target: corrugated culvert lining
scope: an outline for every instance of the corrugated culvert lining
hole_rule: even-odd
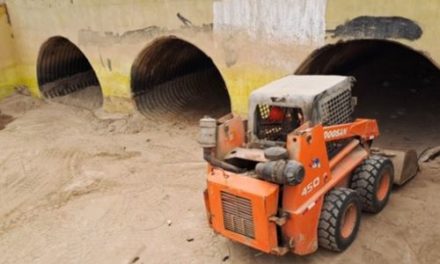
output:
[[[396,42],[380,40],[353,40],[325,46],[311,54],[294,73],[302,74],[348,75],[356,77],[356,82],[353,88],[353,95],[359,98],[355,113],[357,117],[374,118],[378,120],[381,136],[377,142],[381,146],[393,148],[416,148],[419,152],[427,147],[440,144],[440,124],[439,120],[440,112],[440,72],[436,65],[422,53]]]
[[[92,109],[101,107],[103,103],[103,97],[99,82],[95,73],[91,65],[88,60],[78,47],[67,39],[62,37],[52,37],[41,46],[37,63],[37,75],[39,87],[43,97],[51,100]]]
[[[230,112],[230,101],[225,83],[219,71],[211,59],[202,51],[193,45],[175,37],[165,37],[156,40],[142,51],[132,66],[131,79],[132,94],[138,110],[147,116],[157,116],[170,115],[188,119],[197,119],[206,114],[219,116]]]

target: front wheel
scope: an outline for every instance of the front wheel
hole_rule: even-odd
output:
[[[360,165],[357,167],[352,176],[350,187],[358,193],[362,204],[362,210],[369,213],[379,213],[386,205],[389,199],[393,183],[394,175],[394,168],[390,159],[377,155],[373,155],[367,159]]]
[[[361,205],[356,191],[346,188],[335,188],[326,195],[323,206],[319,222],[318,233],[318,241],[320,246],[335,251],[343,251],[353,242],[357,235],[360,223],[361,211],[360,209]]]

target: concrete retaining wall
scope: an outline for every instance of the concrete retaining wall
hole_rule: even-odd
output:
[[[27,85],[35,96],[40,96],[36,73],[36,67],[40,46],[48,39],[54,36],[63,36],[78,46],[90,62],[97,75],[105,97],[104,109],[115,111],[133,111],[133,104],[131,100],[130,79],[131,66],[140,52],[158,37],[173,35],[196,46],[213,59],[225,81],[231,98],[233,111],[241,113],[246,112],[248,95],[254,89],[270,81],[292,72],[314,50],[326,44],[341,40],[357,38],[384,38],[403,43],[424,52],[436,61],[440,60],[440,48],[435,41],[440,29],[435,25],[440,8],[440,2],[436,1],[397,0],[387,1],[301,0],[277,0],[273,1],[255,0],[151,0],[147,1],[101,0],[6,0],[11,25],[7,24],[6,8],[0,8],[0,38],[2,45],[0,52],[0,84],[1,94],[7,94],[14,83]],[[377,17],[402,16],[413,27],[407,38],[405,33],[388,34],[386,30],[370,33],[347,22],[362,16],[373,16],[362,23],[377,25]],[[417,26],[421,29],[422,33],[418,35]],[[390,24],[400,22],[391,20]]]

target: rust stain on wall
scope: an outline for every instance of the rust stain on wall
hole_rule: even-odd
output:
[[[155,25],[151,25],[142,28],[130,30],[120,33],[109,31],[102,32],[90,29],[81,29],[78,33],[79,45],[104,45],[137,43],[157,37],[164,34],[184,33],[188,31],[193,33],[202,32],[212,32],[213,26],[212,22],[209,24],[195,25],[188,19],[181,14],[177,12],[176,17],[182,24],[180,28],[174,29],[169,29]]]
[[[386,39],[405,39],[413,41],[418,39],[422,36],[423,32],[422,28],[418,24],[418,23],[408,18],[396,16],[389,17],[375,16],[360,16],[339,25],[334,29],[326,30],[327,33],[332,33],[331,38],[363,38]]]

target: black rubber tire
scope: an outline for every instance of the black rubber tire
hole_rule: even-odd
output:
[[[361,208],[360,201],[356,192],[353,190],[346,188],[335,188],[326,195],[322,209],[321,215],[319,220],[318,233],[318,238],[319,246],[334,251],[342,251],[349,247],[356,237],[359,229],[361,214]],[[356,214],[353,228],[350,234],[344,237],[342,229],[345,219],[346,212],[350,206],[354,206],[353,211],[354,209]]]
[[[371,156],[356,168],[352,175],[350,186],[350,188],[357,192],[361,201],[362,209],[365,212],[377,214],[385,207],[388,202],[392,187],[394,178],[394,168],[390,159],[377,155]],[[386,172],[389,176],[389,188],[385,197],[379,200],[377,196],[382,178]]]

